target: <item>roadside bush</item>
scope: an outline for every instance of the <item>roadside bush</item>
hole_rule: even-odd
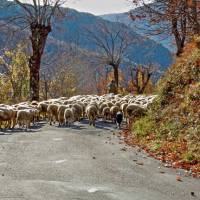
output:
[[[187,45],[182,56],[177,59],[174,65],[170,67],[163,78],[158,82],[157,86],[158,98],[151,106],[146,116],[138,120],[136,120],[132,126],[132,132],[138,139],[140,144],[145,144],[151,150],[155,151],[160,149],[171,152],[178,158],[185,162],[195,161],[193,163],[200,162],[200,90],[200,48],[196,48],[196,42],[194,41]],[[150,140],[148,138],[151,134]],[[144,140],[145,136],[147,140]]]
[[[151,133],[155,130],[155,121],[150,118],[151,117],[146,116],[138,120],[134,123],[132,128],[133,134],[134,134],[138,137],[142,137],[146,136]]]

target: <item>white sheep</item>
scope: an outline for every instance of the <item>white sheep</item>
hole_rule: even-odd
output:
[[[21,110],[17,111],[17,122],[19,126],[20,127],[24,127],[24,125],[26,129],[30,127],[31,123],[32,121],[33,123],[34,117],[34,112],[32,110],[28,109],[24,110]]]
[[[44,118],[48,117],[47,116],[47,110],[49,103],[50,102],[40,102],[37,107],[39,111],[39,115]]]
[[[56,121],[58,121],[58,109],[59,105],[57,104],[49,104],[47,109],[47,113],[50,125],[52,125],[52,120],[55,124]]]
[[[73,103],[72,108],[74,108],[75,112],[74,110],[74,115],[75,121],[80,121],[80,120],[83,115],[83,110],[82,106],[77,103],[75,104],[74,105]]]
[[[14,127],[16,123],[16,113],[17,113],[16,109],[13,108],[9,106],[4,106],[6,107],[0,107],[0,128],[2,128],[2,123],[5,122],[5,128],[14,128]]]
[[[95,105],[88,105],[86,109],[86,114],[89,120],[89,124],[95,126],[95,121],[97,117],[98,113],[98,111]]]
[[[119,110],[121,109],[117,106],[112,106],[110,109],[111,118],[112,118],[115,123],[115,120],[117,112],[121,111]]]
[[[64,113],[65,126],[66,125],[71,125],[74,121],[74,111],[76,111],[72,108],[67,108]]]
[[[126,109],[128,105],[128,103],[124,103],[122,104],[121,104],[120,108],[122,112],[124,117],[126,120],[127,123],[127,114]]]
[[[65,115],[64,117],[65,110],[69,107],[65,105],[60,105],[58,108],[58,112],[57,110],[58,114],[58,118],[59,126],[63,125],[65,122]]]
[[[102,116],[104,120],[105,121],[109,119],[111,115],[110,111],[110,107],[105,107],[104,109],[103,107]]]
[[[136,104],[129,104],[126,109],[126,111],[128,119],[129,125],[132,119],[133,120],[134,117],[142,117],[140,116],[144,115],[145,111],[145,109]]]

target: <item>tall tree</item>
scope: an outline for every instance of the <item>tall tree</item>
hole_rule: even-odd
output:
[[[27,45],[25,44],[18,44],[16,48],[12,50],[2,52],[2,56],[0,56],[0,70],[4,72],[3,74],[4,76],[3,77],[7,84],[10,83],[11,89],[7,88],[7,89],[10,93],[12,97],[11,97],[13,102],[18,102],[27,99],[28,94],[29,76],[28,57]],[[7,87],[5,83],[1,88],[3,92],[3,87]],[[3,97],[3,93],[2,91],[2,95]],[[7,96],[7,100],[9,99]]]
[[[145,18],[148,22],[152,26],[148,28],[151,29],[151,34],[155,34],[157,35],[162,33],[166,33],[168,35],[173,34],[176,43],[177,51],[177,57],[183,52],[184,45],[185,47],[185,42],[189,39],[191,35],[196,34],[200,34],[199,11],[199,0],[156,0],[152,3],[148,4],[143,0],[136,0],[132,2],[137,5],[139,4],[142,5],[139,13],[130,13],[130,15],[133,20],[138,19]]]
[[[118,89],[119,85],[119,67],[126,53],[127,48],[128,48],[131,43],[131,41],[128,33],[123,27],[113,28],[108,27],[105,23],[100,23],[102,24],[98,24],[98,26],[99,30],[91,30],[87,29],[88,33],[89,33],[89,37],[92,42],[94,42],[99,49],[100,59],[103,60],[103,63],[113,68],[114,79]]]
[[[139,94],[143,94],[145,91],[151,79],[152,75],[156,74],[157,68],[155,65],[150,64],[146,66],[141,65],[131,66],[129,70],[130,70],[130,76],[131,80],[130,81],[132,88],[132,89],[136,90],[136,93]]]
[[[41,60],[44,50],[47,38],[52,29],[52,25],[51,22],[56,13],[59,9],[61,5],[65,0],[31,0],[30,4],[26,4],[22,2],[25,2],[21,0],[12,0],[14,1],[14,5],[21,9],[17,12],[16,16],[12,16],[12,18],[8,19],[9,23],[16,20],[22,24],[19,25],[23,24],[23,28],[28,28],[30,32],[30,38],[32,49],[32,53],[29,60],[30,76],[30,99],[33,100],[39,100],[39,74],[40,70]]]

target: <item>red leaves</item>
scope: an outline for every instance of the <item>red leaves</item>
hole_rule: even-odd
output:
[[[192,160],[191,162],[187,162],[182,160],[182,156],[183,154],[188,152],[187,140],[183,139],[179,141],[168,141],[170,140],[165,141],[161,141],[159,142],[163,145],[159,149],[153,152],[150,150],[150,146],[151,146],[153,141],[156,140],[155,135],[150,135],[140,140],[134,136],[131,132],[126,130],[127,131],[121,132],[121,134],[124,138],[124,140],[128,145],[133,146],[137,145],[138,146],[145,151],[148,155],[165,163],[164,167],[172,167],[178,169],[184,169],[191,172],[192,173],[188,173],[194,177],[199,178],[200,178],[200,162],[199,164],[197,160]],[[138,161],[139,160],[132,160],[138,165],[143,165],[143,163]],[[180,176],[177,176],[176,179],[177,181],[181,182],[182,180]]]
[[[129,16],[128,16],[131,20],[135,21],[136,20],[141,20],[147,17],[145,16],[147,15],[142,14],[144,15],[137,15],[139,14],[134,15],[133,13],[129,13]]]
[[[187,4],[190,8],[192,6],[193,0],[187,0]]]

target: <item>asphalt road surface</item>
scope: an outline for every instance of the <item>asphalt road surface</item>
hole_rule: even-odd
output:
[[[37,127],[26,132],[21,130],[9,131],[0,134],[0,200],[67,200],[181,200],[200,199],[200,180],[189,177],[182,176],[182,182],[176,181],[176,175],[183,172],[164,167],[159,161],[153,159],[133,148],[125,147],[114,126],[109,124],[98,123],[96,128],[91,127],[85,122],[78,123],[72,128],[61,128],[47,125],[42,123]]]

